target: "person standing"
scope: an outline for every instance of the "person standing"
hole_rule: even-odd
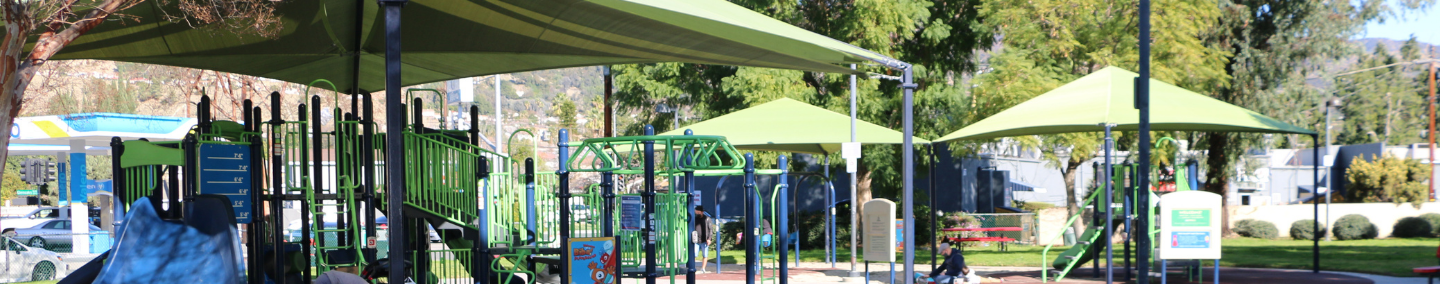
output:
[[[702,206],[696,206],[694,210],[694,221],[695,227],[692,242],[696,251],[696,256],[701,265],[700,269],[696,272],[702,273],[706,272],[708,253],[713,241],[712,237],[714,233],[709,217]]]

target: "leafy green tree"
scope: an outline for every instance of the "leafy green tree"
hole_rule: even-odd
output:
[[[560,99],[558,99],[552,107],[551,113],[550,115],[558,119],[557,129],[565,129],[569,130],[573,133],[579,133],[579,131],[576,117],[577,113],[576,106],[571,98],[563,98],[563,94]]]
[[[1346,45],[1348,40],[1363,30],[1365,23],[1384,19],[1397,13],[1382,0],[1360,0],[1277,1],[1263,0],[1218,0],[1222,12],[1211,32],[1203,37],[1208,45],[1227,50],[1225,73],[1230,83],[1216,86],[1210,94],[1219,100],[1287,121],[1310,121],[1301,125],[1315,126],[1323,121],[1323,113],[1296,111],[1302,109],[1319,109],[1322,97],[1292,97],[1298,95],[1314,95],[1319,93],[1305,91],[1295,92],[1307,75],[1315,71],[1314,63],[1337,59],[1354,51]],[[1207,170],[1205,190],[1226,196],[1228,183],[1236,172],[1234,167],[1245,151],[1264,145],[1263,135],[1254,134],[1209,132],[1197,141],[1197,149],[1205,149]],[[1434,4],[1434,0],[1402,0],[1403,8],[1414,9]],[[1228,212],[1222,216],[1222,224],[1227,224]]]
[[[979,87],[975,90],[973,111],[967,114],[971,121],[978,121],[1107,66],[1115,66],[1131,70],[1138,69],[1138,30],[1135,26],[1137,1],[1056,0],[1051,1],[994,0],[988,1],[980,13],[984,27],[1003,37],[1001,50],[991,60],[990,70],[977,77]],[[1206,90],[1222,84],[1224,51],[1209,47],[1198,38],[1211,28],[1206,24],[1194,20],[1218,17],[1220,13],[1213,2],[1190,0],[1160,0],[1155,3],[1158,12],[1152,20],[1154,41],[1165,43],[1153,51],[1152,73],[1155,78],[1194,90]],[[1096,157],[1104,143],[1100,133],[1069,133],[1036,137],[1016,137],[1007,139],[1026,147],[1038,147],[1049,164],[1061,170],[1066,184],[1067,208],[1071,215],[1080,213],[1076,179],[1081,166]],[[972,147],[997,141],[981,141],[957,146]],[[956,151],[962,155],[970,151]],[[1077,222],[1077,229],[1084,227]]]
[[[955,115],[968,109],[964,76],[976,68],[973,58],[977,49],[989,47],[995,39],[987,30],[977,30],[979,0],[945,1],[901,0],[842,0],[808,1],[736,0],[737,4],[797,26],[914,64],[916,81],[921,86],[915,95],[915,134],[922,138],[934,138],[957,129],[966,117]],[[668,124],[669,116],[653,113],[657,103],[686,107],[703,120],[785,97],[848,114],[850,89],[847,75],[786,70],[693,64],[662,63],[618,66],[614,69],[618,120],[634,116],[635,123],[620,126],[621,134],[638,134],[645,124]],[[866,147],[860,163],[857,201],[864,202],[873,196],[898,197],[902,183],[900,145],[875,145]],[[858,83],[858,118],[894,129],[901,128],[901,91],[896,81],[861,78]],[[895,71],[876,66],[858,66],[861,71],[897,75]]]
[[[1421,66],[1407,65],[1399,65],[1362,72],[1344,77],[1336,78],[1336,93],[1345,98],[1340,113],[1344,115],[1343,123],[1336,136],[1336,142],[1340,144],[1386,143],[1391,145],[1417,143],[1421,142],[1420,132],[1427,126],[1425,108],[1425,97],[1419,96],[1412,92],[1417,86],[1411,73]],[[1398,57],[1390,53],[1384,44],[1378,44],[1372,54],[1362,57],[1356,69],[1365,69],[1398,63],[1402,60],[1415,60],[1419,55],[1413,53],[1407,58]]]
[[[13,199],[18,195],[18,190],[31,188],[32,186],[22,181],[18,173],[14,171],[8,171],[3,174],[3,183],[0,183],[0,202]]]

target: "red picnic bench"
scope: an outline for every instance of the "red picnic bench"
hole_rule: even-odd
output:
[[[1000,236],[1002,237],[953,237],[947,238],[952,242],[999,242],[1002,251],[1006,251],[1008,249],[1006,243],[1016,241],[1013,238]],[[1005,232],[1014,231],[1016,232],[1024,230],[1020,227],[990,227],[988,228],[953,228],[941,229],[942,232]]]
[[[1427,277],[1427,283],[1434,284],[1434,279],[1440,276],[1440,266],[1430,266],[1426,267],[1417,267],[1411,270],[1415,273]],[[1437,258],[1440,258],[1440,248],[1437,248],[1436,255]]]

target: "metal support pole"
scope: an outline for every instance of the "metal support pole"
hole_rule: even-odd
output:
[[[705,226],[703,224],[696,224],[695,211],[696,206],[700,206],[693,197],[696,193],[696,189],[694,185],[694,170],[686,170],[684,178],[684,187],[687,194],[686,206],[683,211],[687,213],[687,237],[695,233],[697,225]],[[697,264],[695,260],[697,245],[701,244],[698,235],[693,244],[686,247],[687,255],[687,263],[686,284],[696,284],[696,278],[695,276]],[[676,165],[689,168],[693,152],[688,150],[683,153],[684,157]],[[693,135],[693,131],[688,129],[684,131],[684,135],[688,136]]]
[[[1110,238],[1114,235],[1113,220],[1114,213],[1113,206],[1113,198],[1112,171],[1110,158],[1113,145],[1112,128],[1113,124],[1104,124],[1105,133],[1104,146],[1105,157],[1104,166],[1104,185],[1105,209],[1104,226],[1106,234],[1105,237],[1106,261],[1106,283],[1114,283],[1113,260],[1113,243]]]
[[[567,143],[569,138],[569,134],[568,129],[560,129],[558,132],[558,139],[557,143],[558,153],[558,167],[557,172],[558,180],[557,197],[559,198],[561,210],[559,218],[560,242],[561,252],[560,271],[569,271],[571,252],[568,248],[570,233],[571,208],[570,202],[571,194],[569,188],[570,183],[567,163],[569,156]],[[560,273],[560,283],[571,283],[569,273]]]
[[[824,186],[826,190],[826,208],[824,213],[826,218],[826,230],[825,240],[828,240],[826,244],[826,261],[830,263],[832,268],[836,268],[835,249],[835,218],[834,214],[835,210],[833,207],[835,200],[833,185],[830,179],[830,156],[825,154],[824,165],[824,173],[825,179]]]
[[[1432,61],[1429,66],[1428,89],[1427,98],[1427,102],[1429,106],[1429,128],[1427,134],[1429,141],[1427,145],[1429,152],[1428,166],[1430,170],[1430,177],[1433,179],[1435,175],[1435,156],[1436,110],[1436,88],[1437,66],[1436,62]],[[1429,182],[1429,201],[1435,201],[1436,197],[1435,182]],[[1432,54],[1434,49],[1432,45]]]
[[[408,0],[378,0],[384,11],[386,50],[385,48],[386,72],[385,83],[387,115],[387,125],[385,167],[386,173],[387,217],[389,229],[389,246],[390,267],[388,278],[390,282],[399,283],[407,278],[404,263],[407,241],[403,229],[406,228],[403,207],[405,191],[404,186],[404,171],[405,159],[403,150],[405,122],[401,81],[401,10]]]
[[[1138,284],[1149,284],[1150,255],[1153,248],[1151,241],[1149,213],[1149,163],[1151,151],[1151,143],[1149,107],[1150,49],[1151,40],[1150,29],[1150,0],[1139,0],[1139,76],[1136,83],[1136,107],[1139,111],[1139,166],[1137,171],[1141,174],[1137,186],[1137,211],[1140,216],[1138,226],[1144,235],[1137,240]]]
[[[907,65],[903,72],[903,105],[902,109],[903,115],[903,144],[902,148],[903,160],[903,169],[902,173],[904,212],[904,257],[904,272],[905,284],[914,284],[914,278],[909,276],[914,275],[915,237],[913,192],[914,188],[914,151],[913,136],[914,132],[913,119],[913,98],[914,92],[918,85],[914,83],[914,67]]]
[[[1313,273],[1320,273],[1320,255],[1318,243],[1320,238],[1318,236],[1321,232],[1319,213],[1319,202],[1316,202],[1314,193],[1312,193],[1313,218],[1317,236],[1312,237],[1312,256],[1313,262],[1312,267]],[[1318,139],[1318,134],[1311,134],[1312,141],[1316,146],[1312,148],[1314,158],[1312,164],[1314,188],[1318,190],[1320,183],[1319,172],[1319,165],[1321,161]]]
[[[746,249],[745,257],[746,277],[746,284],[756,284],[756,275],[760,274],[759,263],[759,224],[763,218],[760,211],[759,198],[756,188],[755,175],[754,158],[752,153],[744,153],[745,165],[744,171],[745,177],[744,187],[745,195],[745,212],[744,216],[745,224],[745,229],[743,241]]]
[[[779,265],[779,284],[788,284],[788,273],[789,269],[788,260],[789,249],[787,247],[790,241],[789,236],[788,209],[788,199],[787,197],[789,189],[788,178],[788,158],[784,155],[780,155],[777,161],[777,165],[781,173],[778,176],[778,182],[780,186],[777,190],[779,195],[776,201],[778,208],[774,217],[778,219],[778,223],[774,226],[778,228],[778,242],[775,246],[779,251],[778,259]],[[798,248],[796,252],[798,257]]]
[[[604,130],[603,137],[614,137],[613,124],[612,96],[613,84],[612,68],[608,65],[604,66],[602,66],[603,84],[604,89],[603,94]]]
[[[936,207],[935,169],[938,165],[938,160],[935,155],[936,149],[935,145],[931,143],[929,159],[931,162],[928,173],[927,180],[929,181],[928,196],[930,212],[929,213],[931,238],[930,242],[931,258],[931,271],[935,270],[938,264],[937,260],[940,253],[937,249],[939,237],[938,233]]]
[[[475,254],[472,258],[473,263],[472,268],[474,275],[474,279],[479,283],[483,281],[487,281],[491,272],[490,263],[491,255],[489,251],[488,234],[488,221],[478,225],[476,239],[474,240],[475,246],[472,250]],[[488,213],[487,209],[490,201],[488,193],[489,189],[492,184],[489,175],[491,171],[489,158],[480,155],[477,160],[478,173],[484,181],[479,189],[480,200],[478,200],[477,216],[479,220],[488,220]],[[478,147],[481,142],[478,138],[471,142]],[[472,132],[478,133],[477,128],[472,128]],[[478,109],[478,107],[472,106],[472,111]]]
[[[644,224],[642,232],[642,240],[644,244],[645,258],[645,284],[656,284],[657,273],[656,268],[658,261],[656,248],[655,219],[655,197],[656,193],[655,174],[656,168],[655,161],[654,140],[645,140],[644,145],[644,191],[641,196],[644,207]],[[647,136],[654,135],[654,126],[646,125],[643,132]]]
[[[275,275],[270,275],[272,281],[282,284],[286,283],[284,275],[285,267],[283,243],[283,235],[275,232],[284,232],[282,209],[283,204],[282,197],[284,193],[283,184],[284,177],[282,169],[284,164],[283,151],[272,151],[270,163],[271,181],[269,222],[271,226],[271,250],[273,259]],[[267,123],[271,125],[272,130],[269,137],[272,145],[282,145],[284,142],[280,136],[285,131],[283,127],[281,95],[277,92],[272,92],[270,96],[271,100],[271,120]]]
[[[300,201],[301,232],[306,232],[301,235],[301,244],[303,255],[307,256],[312,255],[313,241],[314,235],[307,233],[312,231],[312,202],[307,198],[302,198]],[[306,131],[302,125],[297,130],[301,132],[299,140],[301,146],[297,152],[300,157],[298,169],[293,174],[300,175],[298,183],[303,187],[313,188],[315,182],[307,172],[306,166],[311,162],[309,156],[304,151],[306,146],[315,146],[307,135],[302,132]],[[302,262],[301,267],[302,283],[312,283],[311,272],[312,262]],[[307,109],[306,104],[302,103],[298,105],[297,114],[298,120],[310,123],[315,123],[311,118],[307,116]]]
[[[310,190],[319,199],[323,199],[317,196],[325,193],[324,187],[323,150],[322,148],[325,143],[322,128],[321,98],[317,95],[313,95],[310,99],[311,119],[308,124],[312,130],[311,134],[312,169],[312,176],[308,179],[311,181]],[[335,244],[331,243],[339,240],[331,240],[327,241],[324,237],[317,234],[318,240],[316,240],[317,247],[327,247]],[[316,229],[327,229],[324,220],[311,220],[318,221],[320,225]],[[307,202],[314,202],[320,204],[324,204],[324,200],[307,200]],[[343,222],[343,218],[337,218],[337,221]],[[306,210],[313,210],[313,208],[307,207]],[[337,117],[333,119],[338,120],[342,118]],[[313,206],[317,204],[311,204],[308,206]]]
[[[364,93],[361,105],[363,114],[361,121],[362,130],[361,153],[363,161],[363,179],[364,193],[363,197],[365,204],[364,209],[366,213],[365,226],[365,236],[378,238],[377,225],[376,203],[380,200],[376,200],[376,188],[375,184],[378,179],[375,172],[375,154],[374,143],[375,131],[373,105],[370,93]],[[369,262],[376,261],[376,256],[371,256],[364,261]],[[374,253],[378,256],[378,250]]]
[[[537,214],[538,215],[535,187],[535,172],[536,168],[533,158],[525,158],[524,163],[525,171],[524,175],[525,179],[525,185],[526,229],[533,234],[538,234]]]
[[[848,172],[849,176],[850,224],[850,264],[849,277],[856,277],[858,272],[857,256],[858,250],[858,236],[860,232],[858,228],[858,221],[859,219],[857,209],[858,205],[857,190],[857,177],[855,172]],[[850,75],[850,134],[851,142],[856,142],[857,92],[857,83],[856,75]],[[851,70],[856,69],[856,65],[851,63]]]

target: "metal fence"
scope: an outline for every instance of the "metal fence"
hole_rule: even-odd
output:
[[[1007,237],[1015,239],[1017,243],[1026,244],[1036,244],[1038,239],[1038,215],[1034,213],[980,213],[976,214],[969,214],[979,222],[978,227],[983,228],[1008,227],[1020,227],[1020,231],[973,232],[970,233],[983,233],[983,237]]]

